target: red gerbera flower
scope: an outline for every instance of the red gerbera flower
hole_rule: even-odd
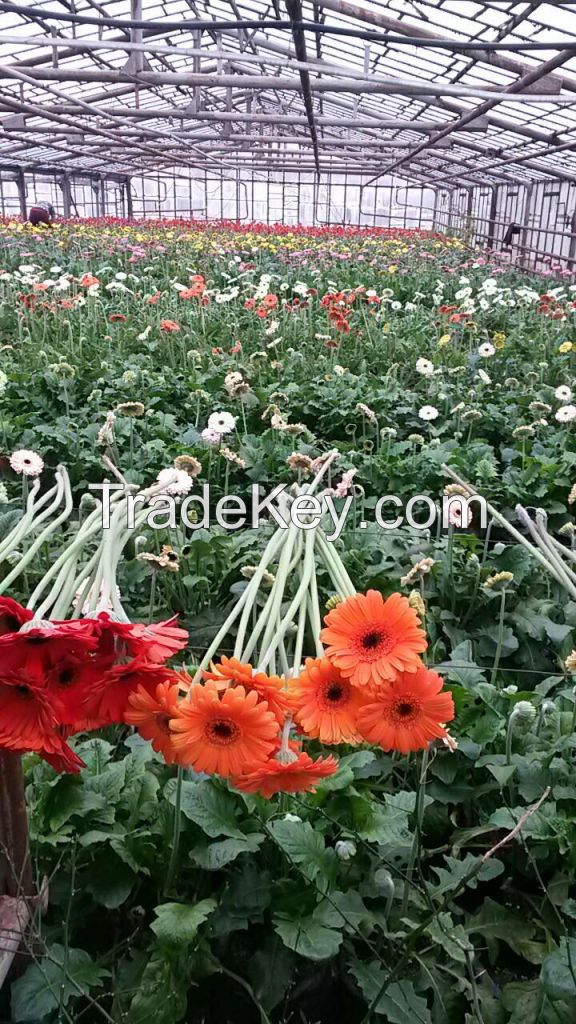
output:
[[[123,314],[110,314],[108,318],[110,323],[121,322],[125,322],[128,318]]]
[[[99,688],[86,701],[86,717],[107,724],[123,723],[130,695],[138,687],[142,687],[147,693],[155,693],[157,685],[166,681],[178,682],[178,674],[174,671],[155,664],[150,664],[138,658],[128,663],[116,665],[103,674]]]
[[[268,799],[278,792],[296,793],[314,791],[321,780],[334,774],[338,768],[338,761],[331,755],[314,761],[307,753],[302,752],[292,761],[288,763],[273,758],[257,769],[234,779],[232,784],[244,793],[258,793]]]
[[[186,647],[189,632],[175,625],[178,616],[164,622],[148,624],[117,622],[104,612],[99,614],[97,620],[102,626],[103,630],[100,643],[100,650],[105,654],[110,653],[113,648],[110,641],[119,638],[124,645],[124,649],[119,653],[125,653],[132,657],[141,657],[152,662],[161,663]]]
[[[0,705],[2,712],[0,723],[0,747],[21,753],[35,752],[46,760],[58,771],[79,771],[85,764],[67,744],[56,728],[57,720],[45,687],[35,685],[24,672],[6,674],[0,686]]]
[[[88,620],[71,620],[60,622],[30,619],[21,626],[18,632],[6,633],[0,637],[0,664],[4,673],[22,669],[36,678],[40,678],[66,655],[80,656],[94,650],[97,645],[97,639],[94,635],[94,625]]]
[[[11,598],[4,597],[0,597],[0,636],[10,633],[17,632],[23,624],[33,618],[33,613]]]

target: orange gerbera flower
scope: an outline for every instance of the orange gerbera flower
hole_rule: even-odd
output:
[[[379,744],[385,751],[394,750],[404,753],[426,748],[431,740],[448,736],[444,724],[454,719],[454,705],[452,695],[448,692],[442,692],[443,680],[437,673],[423,666],[414,673],[400,675],[379,694],[378,699],[365,705],[358,715],[358,727],[365,739],[370,742]]]
[[[334,774],[338,768],[338,761],[331,755],[313,761],[309,755],[303,752],[289,764],[274,758],[259,768],[233,780],[233,785],[244,793],[258,793],[266,798],[272,797],[275,793],[282,792],[290,793],[315,791],[316,787],[322,779]]]
[[[167,681],[159,683],[153,694],[140,685],[129,695],[127,708],[125,712],[124,719],[127,724],[135,726],[142,737],[150,741],[154,750],[162,754],[167,764],[173,764],[178,760],[173,745],[173,736],[170,730],[170,721],[178,712],[178,704],[180,699],[180,686]]]
[[[319,739],[325,744],[334,744],[343,742],[358,743],[362,739],[357,728],[357,717],[360,709],[366,701],[364,693],[343,676],[337,667],[325,657],[316,659],[306,658],[305,669],[294,683],[292,693],[295,720],[310,737]]]
[[[415,611],[410,606],[406,597],[396,593],[384,600],[381,594],[373,589],[364,594],[357,594],[347,598],[325,617],[326,628],[321,631],[322,642],[327,646],[326,655],[355,686],[375,687],[392,680],[401,672],[415,672],[421,664],[419,656],[427,647],[426,637]]]
[[[173,734],[173,744],[181,761],[197,770],[224,776],[239,775],[251,770],[266,761],[275,747],[279,723],[255,690],[247,693],[243,686],[237,686],[221,691],[215,681],[192,686],[186,699],[179,702],[176,715],[169,721]]]
[[[291,707],[290,695],[281,678],[277,676],[269,676],[264,672],[254,673],[251,665],[240,662],[238,659],[222,656],[219,663],[211,663],[211,670],[204,673],[206,679],[215,681],[220,689],[224,689],[230,686],[242,685],[247,692],[254,690],[258,693],[260,699],[268,704],[268,710],[272,712],[281,724]]]

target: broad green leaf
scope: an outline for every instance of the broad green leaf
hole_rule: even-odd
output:
[[[426,932],[435,943],[443,948],[452,959],[464,965],[467,961],[466,952],[473,953],[473,947],[470,942],[463,926],[459,924],[455,925],[452,916],[448,913],[439,913],[430,925],[426,928]]]
[[[86,884],[87,891],[91,893],[96,901],[109,909],[114,909],[122,905],[128,897],[134,884],[136,877],[133,871],[110,849],[97,852],[95,861],[90,868]]]
[[[37,1024],[48,1017],[60,1004],[66,1008],[71,998],[88,994],[91,988],[96,988],[102,985],[104,978],[109,976],[109,972],[97,966],[85,950],[70,948],[66,949],[61,945],[55,943],[47,947],[45,956],[28,967],[24,974],[12,983],[11,992],[12,1018],[14,1022],[33,1022]]]
[[[525,918],[492,900],[487,898],[474,916],[468,920],[466,927],[468,933],[481,935],[489,950],[491,961],[494,962],[498,949],[498,940],[503,941],[522,957],[523,953],[522,946],[533,938],[535,928],[533,924]]]
[[[199,928],[216,908],[217,902],[213,899],[206,899],[194,905],[175,903],[162,904],[154,908],[157,918],[150,926],[160,941],[176,946],[186,946],[193,942],[196,937]]]
[[[272,823],[269,828],[274,839],[290,861],[298,866],[307,878],[313,879],[320,875],[326,875],[330,867],[334,862],[335,855],[333,850],[326,850],[324,838],[321,833],[315,831],[310,822],[295,822],[284,820],[279,820]]]
[[[218,870],[235,860],[239,855],[247,853],[256,853],[265,838],[264,834],[250,834],[241,839],[228,839],[202,846],[195,847],[191,852],[190,857],[203,869],[213,871]]]
[[[432,1024],[432,1018],[425,999],[416,993],[413,983],[407,980],[392,981],[378,998],[386,979],[385,971],[375,962],[369,964],[355,960],[349,969],[356,980],[368,1006],[372,1005],[377,1000],[374,1010],[377,1014],[384,1016],[388,1024]]]
[[[547,956],[542,964],[541,981],[545,992],[552,1000],[571,999],[576,999],[576,938],[567,938],[563,937],[560,942],[559,948]]]
[[[46,803],[46,814],[51,829],[56,832],[73,816],[84,817],[92,811],[97,811],[105,808],[107,802],[101,794],[85,789],[81,781],[69,775],[60,778],[49,794]]]
[[[210,780],[201,781],[186,781],[182,782],[181,807],[182,813],[200,827],[208,837],[216,838],[223,836],[244,840],[244,834],[238,826],[236,815],[237,803],[235,797]],[[175,785],[165,787],[165,792],[171,804],[175,803]]]
[[[179,1024],[185,1017],[187,1006],[187,981],[171,962],[157,953],[153,954],[145,969],[129,1008],[125,1024]]]
[[[342,933],[333,929],[325,927],[311,915],[295,921],[278,913],[273,919],[274,928],[286,946],[307,959],[316,961],[332,957],[337,954],[343,939]]]
[[[272,935],[259,945],[258,949],[250,959],[248,970],[255,996],[267,1012],[271,1011],[278,1005],[285,996],[294,974],[296,961],[292,951],[287,948],[277,935]]]
[[[502,874],[504,867],[503,863],[493,856],[483,863],[481,858],[468,853],[462,860],[448,856],[443,857],[447,868],[431,867],[437,875],[440,882],[434,887],[434,892],[438,894],[445,894],[460,887],[476,889],[479,881],[488,881]]]
[[[334,891],[322,900],[314,912],[314,918],[328,927],[346,930],[352,932],[357,931],[361,924],[370,921],[373,916],[371,911],[367,908],[359,894],[354,889],[346,892]]]

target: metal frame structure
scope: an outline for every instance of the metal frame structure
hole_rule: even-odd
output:
[[[5,215],[26,214],[30,199],[50,197],[62,215],[184,216],[428,227],[462,232],[492,248],[505,244],[526,264],[551,260],[570,268],[576,267],[576,3],[523,0],[224,0],[46,0],[25,3],[0,1],[0,209]]]

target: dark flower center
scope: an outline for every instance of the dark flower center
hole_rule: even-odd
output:
[[[169,728],[170,716],[165,712],[158,712],[155,716],[156,722],[160,730],[167,735],[170,735],[170,726]]]
[[[402,717],[407,717],[411,715],[414,711],[414,707],[411,703],[403,702],[398,704],[396,710],[398,715]]]
[[[377,631],[372,631],[365,634],[362,639],[362,646],[367,650],[372,650],[376,648],[381,643],[382,639],[382,634]]]
[[[337,702],[342,698],[343,694],[343,689],[340,685],[336,684],[332,684],[328,689],[326,696],[329,701]]]
[[[235,741],[239,733],[239,729],[235,722],[228,719],[216,719],[207,725],[205,732],[208,739],[211,743],[221,745],[227,745]]]

